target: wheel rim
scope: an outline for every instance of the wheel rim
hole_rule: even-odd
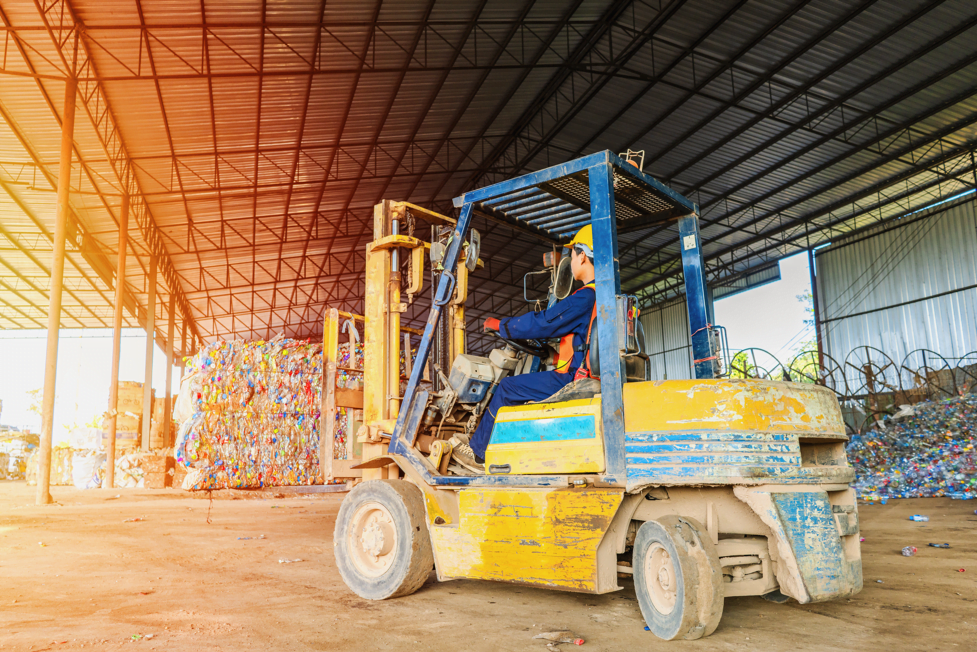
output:
[[[656,541],[649,548],[644,561],[646,582],[652,603],[657,611],[663,615],[671,613],[676,606],[678,580],[673,559],[665,547]]]
[[[383,574],[389,569],[393,562],[397,545],[397,536],[392,517],[387,508],[376,502],[368,502],[359,507],[352,517],[347,534],[347,546],[352,561],[357,570],[366,576],[375,577]]]

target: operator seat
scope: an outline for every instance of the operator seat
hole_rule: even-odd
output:
[[[646,349],[644,329],[640,321],[635,321],[638,352],[622,355],[621,360],[622,373],[627,381],[633,382],[650,380],[650,365]],[[600,393],[600,382],[598,378],[584,378],[570,383],[554,394],[538,403],[552,403],[572,400],[592,398]],[[598,358],[599,336],[598,324],[595,320],[592,326],[589,356],[589,365],[593,376],[600,377],[600,363]]]

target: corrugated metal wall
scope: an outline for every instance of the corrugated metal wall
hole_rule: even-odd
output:
[[[977,349],[977,213],[974,201],[969,201],[887,231],[880,227],[847,242],[839,242],[816,253],[816,265],[823,340],[826,352],[842,364],[853,349],[865,345],[881,349],[899,366],[914,349],[930,349],[949,359],[951,365],[959,358]],[[906,363],[916,368],[924,364],[921,360]]]
[[[644,328],[647,351],[650,357],[652,379],[658,380],[671,379],[690,379],[694,377],[691,361],[691,351],[690,330],[688,324],[688,314],[684,296],[673,300],[643,309],[639,318]]]

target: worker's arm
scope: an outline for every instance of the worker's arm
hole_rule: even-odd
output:
[[[585,287],[546,310],[541,312],[532,312],[516,317],[499,319],[499,331],[502,336],[511,339],[540,339],[562,336],[573,331],[581,321],[589,322],[593,309],[596,296],[593,288]]]

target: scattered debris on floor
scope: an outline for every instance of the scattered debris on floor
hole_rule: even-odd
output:
[[[888,498],[947,497],[962,499],[977,498],[977,394],[970,393],[949,399],[919,403],[892,416],[886,416],[871,429],[861,434],[853,435],[847,447],[849,460],[856,472],[855,488],[863,500],[884,500]]]
[[[567,630],[540,633],[534,636],[533,639],[537,639],[549,641],[548,647],[555,647],[553,644],[571,643],[577,645],[583,645],[584,639],[580,637],[571,631]]]

